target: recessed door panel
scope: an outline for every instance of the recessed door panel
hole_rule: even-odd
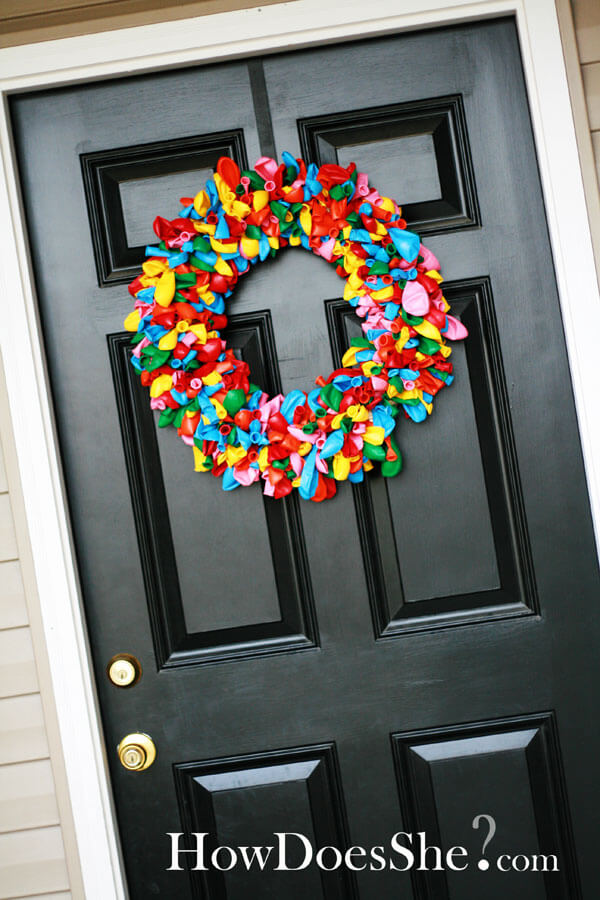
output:
[[[103,288],[111,284],[126,284],[136,276],[145,246],[157,240],[151,229],[156,214],[171,219],[176,215],[179,198],[188,194],[193,185],[204,182],[213,170],[220,156],[226,155],[236,159],[241,166],[248,165],[243,129],[143,144],[138,146],[84,153],[80,156],[99,284]]]
[[[172,430],[156,429],[146,394],[130,362],[131,347],[128,333],[110,334],[108,342],[126,459],[151,627],[159,666],[193,665],[202,662],[315,646],[317,637],[310,577],[296,495],[279,505],[270,504],[257,492],[246,491],[224,533],[210,527],[222,511],[223,498],[219,482],[211,477],[199,478],[190,473],[191,447],[184,444]],[[228,327],[228,340],[269,391],[273,391],[279,380],[270,316],[265,312],[231,317]]]
[[[401,479],[389,481],[374,474],[354,491],[376,634],[382,638],[421,628],[427,629],[491,618],[531,614],[537,610],[537,598],[500,348],[490,279],[485,278],[445,284],[444,292],[455,314],[469,328],[469,341],[453,347],[454,376],[463,387],[437,399],[435,414],[419,429],[402,417],[397,432],[406,467]],[[332,347],[337,366],[350,339],[360,334],[359,323],[343,301],[329,301],[327,308]],[[469,566],[455,565],[468,550]],[[461,476],[465,469],[469,472],[468,484]]]
[[[353,161],[361,171],[369,173],[371,183],[384,195],[401,199],[402,213],[410,227],[423,236],[479,225],[479,213],[462,97],[458,95],[364,109],[336,111],[324,116],[303,118],[298,121],[299,136],[303,154],[318,163],[335,163],[346,166]]]
[[[438,729],[415,733],[394,734],[392,738],[406,829],[411,832],[425,831],[430,844],[443,847],[464,846],[469,852],[469,866],[463,871],[428,872],[413,870],[415,897],[447,900],[483,894],[493,900],[500,900],[510,894],[530,900],[568,900],[580,897],[568,812],[565,805],[562,769],[555,720],[551,713],[512,719],[479,723],[456,729]],[[490,832],[490,822],[484,820],[474,829],[471,821],[481,814],[493,816],[495,829]],[[484,853],[483,848],[488,833],[492,835]],[[466,860],[457,858],[456,863],[462,869]],[[430,852],[429,868],[434,869]]]
[[[206,858],[220,846],[236,848],[273,847],[272,851],[263,851],[264,866],[249,857],[246,865],[242,851],[236,850],[243,863],[229,872],[190,873],[194,898],[244,900],[249,896],[292,898],[302,900],[307,897],[329,900],[351,900],[357,896],[353,877],[342,869],[328,872],[306,864],[309,854],[322,847],[344,848],[348,841],[346,818],[340,785],[335,746],[326,745],[204,762],[178,764],[175,768],[182,819],[188,833],[209,834],[204,844]],[[324,855],[324,866],[333,868],[336,857],[329,851],[329,859]],[[227,865],[233,856],[224,850],[222,866]],[[283,867],[298,870],[286,872]]]

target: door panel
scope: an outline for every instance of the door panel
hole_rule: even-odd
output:
[[[577,881],[572,840],[562,785],[554,715],[545,714],[475,724],[457,729],[441,729],[392,735],[393,746],[406,823],[415,831],[425,824],[429,842],[447,847],[458,839],[458,844],[469,849],[475,859],[482,858],[481,849],[486,836],[486,823],[481,824],[475,832],[464,815],[464,808],[495,809],[494,819],[501,823],[491,839],[496,844],[495,851],[504,858],[509,847],[519,846],[516,872],[508,858],[502,859],[503,879],[487,888],[486,896],[498,900],[511,896],[533,898],[561,898],[570,896]],[[479,871],[413,873],[416,896],[461,897],[469,890],[476,894]],[[455,804],[457,793],[464,799],[459,809]],[[561,860],[560,867],[549,858],[549,853]]]
[[[237,868],[228,873],[212,872],[192,875],[194,897],[217,896],[243,900],[249,896],[271,898],[322,898],[328,900],[351,900],[357,896],[355,878],[343,869],[320,873],[313,868],[301,868],[306,858],[306,845],[290,833],[306,835],[314,847],[348,845],[348,830],[340,787],[335,745],[319,746],[176,766],[175,775],[187,834],[201,833],[206,823],[210,821],[213,838],[205,843],[207,857],[219,846],[238,846],[269,845],[277,832],[290,834],[285,840],[286,866],[300,870],[295,872],[261,872],[258,867],[242,874]],[[333,867],[335,860],[331,852],[324,865]],[[228,865],[231,858],[225,854],[224,866]]]
[[[444,292],[454,311],[469,328],[469,342],[453,348],[454,373],[462,386],[427,424],[426,440],[416,428],[405,434],[402,452],[407,464],[403,479],[391,481],[374,475],[354,491],[376,633],[380,637],[403,631],[535,612],[537,604],[531,558],[493,304],[488,278],[446,283]],[[360,325],[346,303],[339,301],[328,306],[335,362],[338,366],[351,337],[360,335]],[[421,521],[426,510],[427,541],[424,545],[420,529],[402,529],[403,521]],[[469,567],[455,566],[469,546]],[[419,477],[411,470],[411,460],[419,460]],[[443,475],[423,482],[423,472]],[[461,475],[466,469],[469,473],[469,485]],[[435,567],[428,565],[430,557],[439,562]]]
[[[346,166],[355,161],[361,170],[369,173],[371,183],[386,191],[388,196],[407,198],[402,204],[403,215],[420,235],[438,234],[480,224],[480,220],[462,97],[460,93],[455,95],[348,111],[344,101],[340,109],[322,116],[301,117],[297,121],[302,155],[307,159]],[[303,96],[300,101],[303,105],[308,98]]]
[[[243,165],[248,164],[243,129],[234,130],[143,144],[136,146],[80,154],[99,285],[104,287],[114,284],[126,284],[136,276],[148,236],[148,223],[153,221],[158,209],[170,209],[174,199],[189,190],[190,182],[203,183],[210,176],[219,158],[224,155],[235,157]]]
[[[11,103],[51,384],[129,888],[133,900],[257,897],[471,900],[513,894],[524,900],[595,897],[593,779],[599,748],[593,652],[597,635],[597,566],[558,302],[516,33],[509,19],[18,96]],[[180,194],[193,196],[223,151],[242,163],[285,149],[319,163],[356,161],[382,193],[394,196],[441,262],[449,301],[471,331],[467,342],[453,348],[456,379],[426,423],[397,425],[406,470],[389,482],[373,473],[359,486],[344,484],[326,505],[263,498],[258,487],[224,494],[216,478],[194,474],[191,452],[171,429],[160,430],[128,359],[130,344],[121,324],[131,305],[124,286],[140,264],[154,213],[174,218]],[[268,392],[305,388],[338,364],[349,338],[360,329],[335,272],[307,254],[289,249],[241,281],[229,305],[228,339]],[[467,873],[380,872],[218,873],[169,872],[170,832],[211,832],[211,842],[262,844],[273,831],[304,831],[318,843],[388,846],[394,832],[426,830],[430,842],[471,847],[475,860],[484,838],[470,826],[480,812],[496,816],[499,832],[488,852],[559,854],[559,874],[479,872],[474,862]],[[153,735],[159,754],[151,769],[135,775],[120,766],[113,748],[124,735],[137,729]],[[105,664],[120,650],[136,654],[145,670],[139,684],[126,692],[108,682]]]
[[[228,524],[227,540],[222,544],[212,539],[206,524],[220,515],[222,495],[218,481],[209,479],[189,479],[189,448],[155,426],[147,395],[130,363],[131,345],[127,331],[108,336],[111,364],[142,563],[158,666],[193,665],[202,662],[316,646],[316,631],[311,584],[297,497],[284,504],[272,504],[258,492],[247,491],[240,504],[236,504],[235,519]],[[228,326],[229,342],[251,366],[256,378],[269,390],[277,393],[279,381],[270,315],[265,311],[231,317]],[[212,564],[198,578],[198,550],[205,542]],[[239,568],[246,568],[247,579],[244,592],[240,593]],[[189,527],[196,516],[196,527]]]

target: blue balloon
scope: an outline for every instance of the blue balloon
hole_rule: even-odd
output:
[[[345,434],[340,430],[336,430],[331,432],[325,441],[320,451],[320,456],[322,459],[326,459],[334,455],[342,449],[344,442]]]
[[[364,472],[363,467],[354,473],[349,473],[348,480],[352,483],[361,483],[364,479]]]
[[[318,472],[316,468],[316,460],[317,448],[315,445],[305,460],[304,466],[302,471],[299,492],[302,498],[308,500],[314,496],[318,483]]]
[[[218,240],[226,239],[230,237],[230,230],[228,225],[224,217],[220,216],[216,227],[214,237]]]
[[[240,483],[235,479],[232,468],[226,468],[223,473],[222,480],[222,486],[223,490],[230,491],[240,487]]]
[[[378,427],[383,427],[386,438],[394,429],[395,425],[395,419],[382,407],[379,404],[373,411],[373,424]]]
[[[423,421],[427,418],[427,411],[424,405],[420,402],[415,405],[404,405],[404,408],[409,416],[414,422],[419,423]]]
[[[286,397],[280,409],[281,415],[285,418],[288,423],[292,423],[295,410],[297,407],[305,403],[305,393],[299,390],[292,390]]]
[[[319,415],[323,415],[323,408],[319,402],[320,394],[320,388],[314,388],[307,396],[307,400],[310,407],[312,411]]]
[[[297,174],[299,174],[299,165],[297,161],[293,155],[287,151],[283,151],[282,155],[282,159],[286,166],[287,167],[291,166],[291,167],[295,168]]]
[[[420,244],[420,239],[418,235],[404,229],[390,228],[389,234],[396,248],[403,258],[408,262],[413,261],[418,255]]]

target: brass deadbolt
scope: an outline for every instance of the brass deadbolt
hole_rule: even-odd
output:
[[[151,737],[143,733],[133,733],[124,737],[118,746],[118,753],[121,764],[127,769],[131,771],[141,771],[150,767],[156,758],[156,747]]]
[[[110,680],[114,685],[124,688],[133,686],[140,680],[142,673],[141,665],[138,659],[132,655],[127,653],[119,653],[110,660],[107,666],[107,673]]]

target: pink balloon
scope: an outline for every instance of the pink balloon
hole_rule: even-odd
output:
[[[424,316],[429,311],[430,305],[429,297],[424,287],[416,281],[408,281],[403,291],[402,298],[402,305],[406,312],[415,316]]]
[[[451,315],[447,315],[447,329],[443,335],[451,340],[460,340],[465,338],[468,336],[468,332],[465,326],[458,320]]]
[[[296,476],[300,476],[302,471],[303,465],[303,461],[301,456],[295,451],[290,454],[290,463],[294,472],[295,472]]]
[[[360,196],[366,197],[369,192],[368,177],[366,173],[358,173],[357,176],[356,186],[357,192]]]
[[[235,466],[232,473],[237,482],[243,486],[248,486],[258,480],[260,474],[259,470],[249,467],[245,469],[239,469]]]
[[[330,238],[329,240],[321,244],[321,245],[316,252],[328,261],[331,261],[335,244],[335,238]]]
[[[419,255],[423,257],[423,264],[425,267],[426,271],[435,270],[440,270],[440,264],[433,252],[421,244],[419,252]]]
[[[277,161],[269,157],[261,157],[256,164],[255,169],[263,179],[267,180],[272,179],[276,172],[278,167]]]

